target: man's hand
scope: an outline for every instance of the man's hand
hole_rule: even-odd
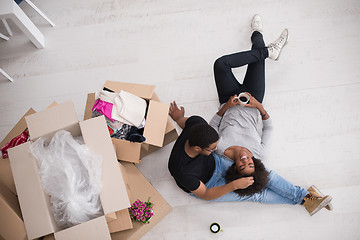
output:
[[[248,187],[254,183],[254,179],[251,175],[251,177],[245,177],[237,179],[231,182],[231,183],[233,186],[234,190],[240,189],[244,189]]]
[[[169,113],[170,117],[183,129],[184,129],[186,120],[189,118],[185,117],[184,116],[185,112],[184,107],[182,107],[179,109],[175,101],[174,100],[171,104],[170,102]]]
[[[184,112],[185,114],[184,107],[182,107],[179,109],[175,101],[174,100],[171,104],[170,102],[169,114],[174,121],[178,121],[180,118],[184,117]]]
[[[219,198],[232,191],[239,189],[244,189],[248,187],[254,183],[254,181],[253,177],[245,177],[233,181],[225,185],[208,188],[205,185],[205,184],[200,181],[200,186],[194,191],[192,191],[192,193],[202,199],[207,200],[211,200]]]

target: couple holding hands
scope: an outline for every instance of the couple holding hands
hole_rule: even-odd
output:
[[[170,104],[169,115],[183,130],[174,145],[169,160],[168,167],[178,186],[192,196],[206,200],[217,201],[252,201],[273,204],[298,204],[304,206],[311,216],[323,208],[332,210],[331,196],[322,194],[315,186],[311,186],[306,190],[289,182],[271,170],[266,168],[261,160],[265,158],[271,138],[273,125],[269,114],[264,108],[262,104],[265,91],[265,59],[278,60],[280,54],[288,39],[288,29],[284,30],[278,39],[266,46],[263,40],[262,31],[262,22],[259,15],[254,15],[251,24],[252,33],[251,37],[252,45],[251,50],[223,56],[217,59],[214,64],[214,74],[220,105],[219,111],[215,114],[209,123],[199,116],[184,117],[184,107],[179,108],[175,101]],[[242,85],[238,82],[231,69],[247,65],[247,70]],[[245,92],[249,100],[243,103],[237,95]],[[257,129],[260,120],[262,123],[262,130],[260,134]]]

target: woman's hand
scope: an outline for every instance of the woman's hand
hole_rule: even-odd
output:
[[[254,183],[254,179],[251,175],[250,177],[245,177],[237,179],[231,182],[233,186],[234,190],[240,189],[244,189],[250,186]]]
[[[237,105],[241,105],[240,101],[238,99],[236,94],[232,96],[231,96],[225,105],[227,108],[228,109]]]
[[[248,94],[250,97],[250,99],[248,103],[242,106],[246,107],[259,108],[260,105],[261,107],[261,103],[257,101],[255,97],[254,97],[248,92],[245,93]]]
[[[226,111],[228,109],[241,104],[238,100],[237,97],[236,93],[235,95],[231,96],[229,99],[221,108],[217,113],[217,115],[222,117]]]
[[[269,118],[270,117],[269,115],[264,108],[262,104],[255,99],[250,93],[246,92],[250,97],[250,99],[249,103],[244,105],[245,107],[249,107],[256,108],[258,109],[262,118],[262,120],[265,120]]]
[[[226,104],[229,108],[233,107],[237,105],[240,105],[241,104],[237,97],[238,97],[236,94],[232,96],[231,96],[227,102]]]

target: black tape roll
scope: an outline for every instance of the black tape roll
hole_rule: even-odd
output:
[[[220,225],[217,223],[212,223],[210,226],[210,231],[213,233],[218,233],[220,230]]]

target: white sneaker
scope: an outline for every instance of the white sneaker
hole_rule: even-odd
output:
[[[279,56],[283,47],[285,46],[288,40],[288,29],[284,29],[279,38],[273,42],[268,46],[269,58],[276,61],[277,60],[279,59]]]
[[[258,14],[254,15],[254,16],[251,23],[251,29],[253,33],[255,31],[262,32],[262,21],[259,15]]]

